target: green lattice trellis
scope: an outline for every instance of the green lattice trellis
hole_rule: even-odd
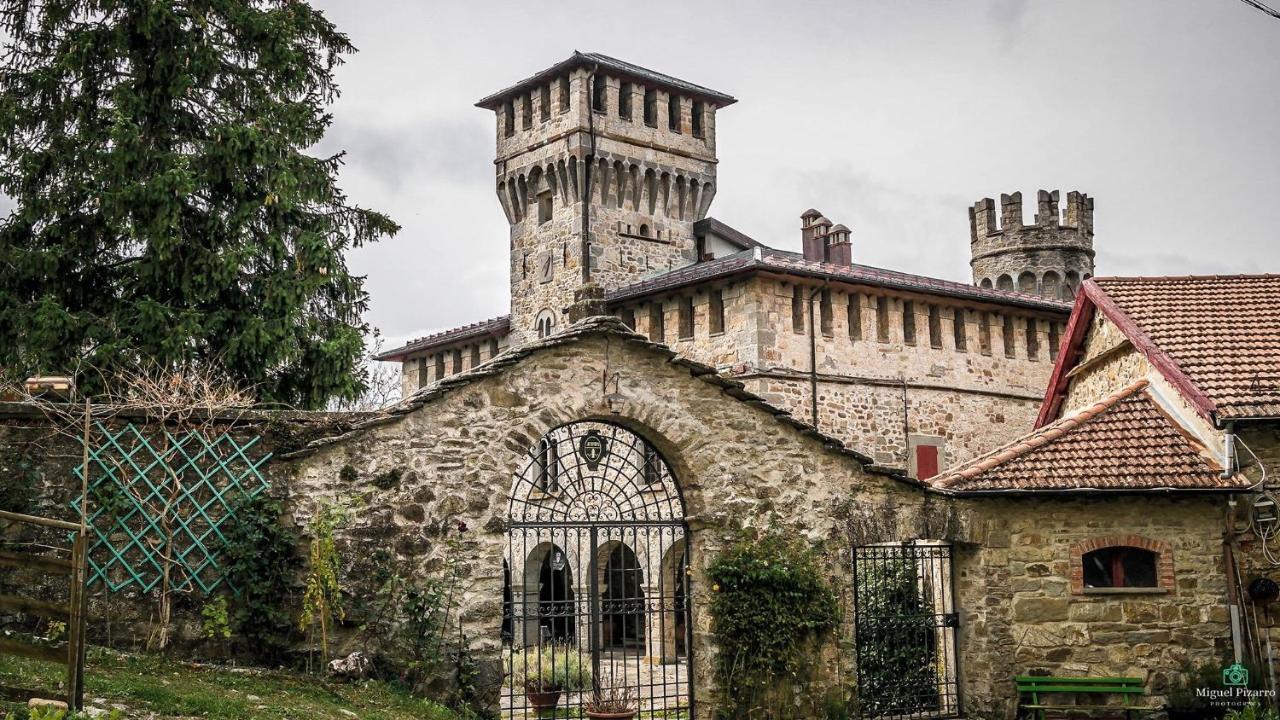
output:
[[[242,444],[226,432],[213,436],[199,430],[176,434],[153,426],[153,438],[132,423],[115,432],[96,422],[102,443],[90,448],[89,521],[91,532],[88,564],[90,585],[103,582],[112,593],[134,586],[147,593],[162,581],[165,514],[170,518],[176,562],[171,571],[172,589],[211,592],[224,581],[218,561],[226,541],[221,528],[234,518],[236,501],[255,497],[270,488],[260,469],[271,457],[270,452],[254,458],[250,452],[262,438],[256,436]],[[169,497],[174,497],[167,514],[163,510]],[[78,510],[81,502],[78,497],[72,505]],[[176,484],[168,468],[177,476]],[[77,466],[77,479],[83,471]]]

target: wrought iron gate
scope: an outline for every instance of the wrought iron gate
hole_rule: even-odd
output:
[[[600,422],[576,422],[553,430],[531,448],[523,467],[515,473],[510,501],[503,631],[507,644],[503,718],[579,718],[593,691],[619,699],[639,709],[639,718],[691,718],[694,698],[691,665],[692,634],[689,598],[689,548],[683,501],[669,465],[647,441],[622,427]]]
[[[959,716],[961,711],[956,634],[958,615],[955,609],[951,546],[917,540],[903,543],[856,547],[853,558],[855,638],[859,709],[861,717],[944,718]]]

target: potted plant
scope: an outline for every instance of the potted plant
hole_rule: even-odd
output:
[[[611,671],[604,674],[595,682],[591,696],[583,705],[586,716],[594,720],[630,720],[635,717],[638,711],[638,704],[636,690],[624,682],[619,683]]]
[[[590,688],[588,671],[584,666],[577,648],[567,645],[547,645],[518,650],[512,659],[512,682],[523,686],[529,706],[538,712],[555,708],[564,692],[579,692]]]

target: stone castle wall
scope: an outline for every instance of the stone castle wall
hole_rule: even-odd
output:
[[[937,297],[900,294],[869,288],[840,288],[814,300],[814,313],[818,326],[819,428],[890,466],[913,469],[909,450],[913,439],[940,445],[940,464],[944,467],[991,450],[1031,429],[1065,327],[1064,316],[961,303]],[[708,288],[623,304],[615,309],[651,340],[664,342],[683,355],[718,368],[750,383],[752,390],[806,422],[811,420],[810,354],[807,301],[814,288],[762,277],[725,285],[721,291],[724,311],[723,333],[710,333]],[[693,310],[693,333],[685,339],[680,336],[682,306]],[[654,333],[653,311],[661,307],[663,334]],[[909,341],[903,315],[910,309],[915,338]],[[799,325],[795,321],[797,286],[803,297]],[[956,333],[956,317],[963,321],[963,332]]]

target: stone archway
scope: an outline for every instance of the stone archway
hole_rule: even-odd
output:
[[[580,421],[553,429],[532,446],[514,474],[509,506],[506,563],[521,581],[510,610],[515,636],[508,645],[503,703],[504,718],[540,717],[523,688],[539,662],[582,667],[592,683],[631,687],[647,712],[664,717],[693,717],[691,625],[688,621],[688,535],[683,498],[669,464],[647,440],[622,426],[600,421]],[[581,688],[565,690],[559,699],[557,713],[578,711],[585,695]]]

